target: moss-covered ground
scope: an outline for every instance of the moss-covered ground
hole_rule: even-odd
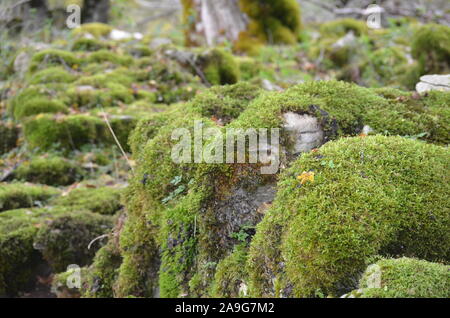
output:
[[[0,65],[0,296],[18,297],[32,291],[44,275],[51,278],[45,287],[59,297],[342,297],[449,297],[450,227],[449,174],[450,92],[436,91],[420,94],[413,90],[421,75],[450,73],[450,27],[393,18],[384,29],[370,29],[364,21],[347,18],[319,24],[305,24],[296,18],[301,13],[296,1],[240,0],[240,9],[248,15],[248,29],[240,33],[238,40],[213,47],[185,47],[177,37],[162,45],[154,45],[155,34],[147,34],[141,39],[111,40],[112,26],[93,22],[46,40],[43,46],[0,45],[6,62]],[[172,134],[176,128],[187,128],[187,141],[194,141],[194,121],[202,121],[203,129],[215,128],[227,135],[226,129],[279,128],[281,132],[280,170],[270,175],[260,174],[260,163],[176,163],[170,154],[177,143]],[[295,153],[285,122],[286,114],[315,117],[323,135],[320,146],[301,154]],[[72,263],[81,267],[81,289],[68,287],[66,281],[73,274]],[[14,62],[21,53],[29,62],[19,71]],[[201,141],[203,146],[213,148],[221,136]],[[193,13],[185,7],[185,20]]]

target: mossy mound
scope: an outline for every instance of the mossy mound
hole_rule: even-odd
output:
[[[46,186],[28,184],[26,183],[12,183],[8,184],[4,183],[0,183],[0,212],[10,210],[24,208],[28,208],[43,205],[47,201],[61,192],[58,189]]]
[[[357,36],[364,35],[368,33],[368,28],[366,22],[354,19],[348,18],[344,18],[346,19],[341,19],[325,23],[320,26],[320,31],[323,36],[330,37],[340,37],[345,36],[349,32],[353,32]]]
[[[415,59],[418,60],[420,69],[420,75],[427,74],[445,74],[449,72],[450,68],[450,27],[444,25],[432,24],[421,26],[414,35],[414,39],[412,45],[412,54]]]
[[[37,148],[41,150],[55,149],[70,150],[76,150],[87,144],[99,144],[108,145],[115,144],[114,138],[105,120],[99,117],[85,114],[75,115],[57,115],[41,114],[34,117],[29,117],[24,123],[24,131],[25,139],[31,148]],[[119,141],[126,150],[128,136],[138,120],[130,116],[109,116],[108,120]]]
[[[359,285],[360,288],[345,296],[347,297],[376,298],[450,298],[450,280],[449,276],[450,266],[442,264],[429,262],[422,260],[407,258],[401,258],[399,259],[383,259],[369,266],[364,273]]]
[[[72,31],[74,35],[78,35],[76,36],[88,34],[93,36],[96,38],[106,37],[111,33],[112,29],[112,27],[106,24],[100,23],[86,23],[77,28]]]
[[[60,66],[71,69],[81,64],[82,60],[75,54],[71,52],[57,49],[47,49],[39,52],[34,55],[31,60],[30,68],[30,72],[34,72],[52,65],[55,66]]]
[[[102,187],[97,189],[89,188],[82,188],[74,189],[65,196],[58,197],[51,201],[52,205],[60,206],[82,210],[88,210],[95,213],[106,215],[113,215],[121,209],[120,197],[122,190],[109,187]]]
[[[28,117],[35,115],[46,113],[50,113],[54,114],[59,113],[64,114],[68,113],[69,109],[65,104],[60,101],[56,100],[50,100],[46,98],[42,97],[36,97],[28,100],[22,104],[17,104],[14,108],[14,118],[18,120],[22,120]]]
[[[315,81],[302,84],[292,87],[282,93],[265,94],[255,99],[240,116],[234,124],[246,127],[256,127],[275,128],[284,126],[282,114],[290,111],[301,114],[308,114],[318,118],[325,133],[325,141],[334,139],[338,136],[359,134],[365,125],[370,126],[375,132],[392,135],[415,136],[420,135],[428,141],[443,144],[449,144],[448,133],[450,127],[448,119],[446,103],[450,95],[446,92],[434,92],[429,96],[417,99],[411,93],[400,93],[404,97],[388,98],[378,95],[375,91],[352,84],[336,81]]]
[[[110,48],[110,44],[107,42],[94,39],[82,38],[77,38],[72,45],[72,51],[85,51],[92,52]]]
[[[245,51],[251,54],[256,54],[260,46],[268,43],[273,44],[293,44],[298,42],[301,29],[302,29],[300,8],[297,2],[292,0],[278,0],[274,1],[262,0],[255,1],[249,0],[239,0],[240,9],[251,19],[246,31],[241,32],[238,39],[235,44],[235,48],[239,51]]]
[[[235,60],[232,54],[224,50],[220,49],[214,49],[200,56],[199,62],[204,73],[206,78],[210,84],[217,85],[234,84],[239,81],[240,77],[240,71],[238,63]]]
[[[30,85],[36,84],[59,83],[69,83],[74,82],[77,78],[77,73],[71,72],[64,68],[60,66],[56,66],[54,67],[50,67],[37,72],[32,75],[28,81]]]
[[[0,155],[1,155],[8,152],[17,146],[19,135],[20,129],[11,121],[0,121]]]
[[[34,240],[34,247],[42,253],[43,257],[50,265],[54,271],[59,272],[66,270],[66,267],[71,264],[76,264],[81,267],[89,264],[99,247],[101,247],[104,241],[98,240],[90,245],[92,241],[102,235],[106,234],[111,230],[113,223],[112,217],[88,212],[77,211],[75,212],[59,216],[43,225],[39,230]]]
[[[48,209],[32,209],[14,210],[0,213],[0,296],[13,296],[25,289],[33,287],[36,279],[37,266],[44,264],[41,254],[33,247],[34,237],[43,223],[57,216],[67,212],[68,210],[47,208]]]
[[[277,196],[272,207],[258,226],[249,253],[249,278],[252,296],[274,296],[307,297],[320,294],[335,295],[356,286],[355,279],[376,255],[395,255],[422,258],[428,260],[450,260],[448,229],[449,225],[448,177],[448,149],[400,137],[373,136],[365,137],[344,138],[328,143],[315,152],[305,154],[285,171],[279,182]],[[311,181],[301,183],[297,177],[305,172],[314,173]]]
[[[80,179],[83,173],[83,171],[74,163],[64,158],[56,156],[42,156],[38,157],[34,157],[29,161],[24,162],[15,170],[14,175],[15,179],[54,186],[64,186],[69,185]]]

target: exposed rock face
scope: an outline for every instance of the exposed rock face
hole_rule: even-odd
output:
[[[276,194],[276,188],[275,184],[269,184],[267,185],[261,185],[254,189],[248,189],[242,186],[231,190],[229,196],[223,200],[216,203],[215,209],[216,219],[221,225],[219,231],[219,236],[226,241],[220,243],[230,248],[235,244],[231,238],[232,233],[239,232],[243,226],[255,226],[262,218],[266,209],[270,205]]]
[[[288,112],[282,115],[285,123],[284,128],[288,133],[291,139],[294,144],[293,153],[298,154],[303,152],[307,152],[313,149],[318,147],[324,143],[324,133],[317,118],[307,114],[303,114],[303,115],[292,112]]]
[[[424,93],[433,90],[450,91],[450,74],[448,75],[425,75],[420,78],[420,82],[416,84],[416,91],[419,93]]]

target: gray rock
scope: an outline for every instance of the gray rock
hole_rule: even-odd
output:
[[[30,61],[30,56],[27,52],[23,51],[22,52],[18,54],[14,61],[14,65],[13,65],[15,74],[16,73],[20,75],[18,76],[22,76],[27,71]]]
[[[420,82],[416,84],[416,91],[419,93],[423,93],[434,90],[446,91],[450,91],[450,74],[446,75],[425,75],[420,78]]]
[[[269,79],[263,79],[261,83],[262,88],[268,91],[281,91],[282,89],[282,88],[268,80]]]
[[[307,152],[322,145],[324,142],[324,133],[319,122],[317,118],[307,114],[299,114],[292,112],[288,112],[283,114],[284,124],[284,129],[287,131],[290,138],[294,145],[293,153],[296,154]]]
[[[160,46],[172,44],[172,40],[168,38],[154,38],[150,43],[150,48],[152,49],[156,49],[160,47]]]

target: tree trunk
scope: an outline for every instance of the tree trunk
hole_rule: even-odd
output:
[[[188,45],[200,45],[205,43],[210,46],[226,41],[233,42],[238,39],[239,33],[245,30],[248,23],[248,16],[240,10],[238,0],[184,0],[184,20],[188,27],[186,35]]]

